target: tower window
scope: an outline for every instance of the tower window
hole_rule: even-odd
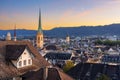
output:
[[[38,43],[40,43],[40,37],[38,37]]]
[[[42,36],[41,39],[42,41]]]

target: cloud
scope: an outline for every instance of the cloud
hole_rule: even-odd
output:
[[[106,0],[104,4],[91,8],[77,11],[73,9],[69,9],[63,12],[63,14],[61,14],[60,19],[60,21],[58,22],[64,23],[69,26],[70,24],[77,25],[75,24],[82,25],[93,25],[91,24],[96,25],[94,24],[99,25],[110,24],[116,22],[114,21],[120,22],[120,19],[118,19],[120,16],[117,14],[120,14],[119,8],[120,6],[119,0],[114,0],[116,1],[112,0],[109,0],[111,1]]]

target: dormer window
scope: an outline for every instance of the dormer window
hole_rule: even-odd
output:
[[[26,46],[28,45],[7,45],[6,48],[6,54],[7,52],[6,57],[7,59],[11,60],[12,63],[18,68],[20,68],[28,66],[32,66],[32,58],[34,57],[31,52],[30,50],[29,52],[29,47]]]
[[[24,65],[26,65],[26,60],[24,60]]]
[[[22,64],[22,61],[19,61],[19,65],[21,68]]]
[[[28,64],[31,64],[31,59],[29,59],[28,62]]]

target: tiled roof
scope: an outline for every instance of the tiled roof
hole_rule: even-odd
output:
[[[66,60],[70,59],[71,55],[70,53],[63,53],[57,52],[59,53],[55,52],[51,52],[47,53],[44,57],[48,59],[55,59],[62,60]]]
[[[120,70],[120,66],[118,65],[111,65],[103,64],[89,63],[80,63],[74,67],[67,72],[70,76],[76,79],[85,80],[89,80],[87,79],[92,80],[96,80],[96,79],[98,76],[98,74],[104,74],[108,76],[108,77],[112,79],[115,78],[117,78],[114,80],[119,80],[120,78],[120,72],[119,74]]]
[[[6,45],[6,58],[12,60],[17,60],[19,58],[17,57],[21,57],[20,56],[23,52],[27,46],[28,45]]]
[[[26,41],[0,41],[0,79],[6,78],[7,76],[7,78],[20,75],[30,70],[35,70],[49,65],[49,64],[39,53],[32,45],[30,42]],[[6,57],[6,45],[19,45],[17,46],[22,45],[27,45],[31,52],[31,54],[32,52],[34,56],[35,54],[35,58],[33,60],[33,65],[31,66],[26,67],[18,69],[16,67],[15,68],[11,62],[8,64],[6,64],[5,55]]]
[[[37,71],[32,71],[25,74],[21,76],[23,80],[69,80],[75,80],[69,76],[68,75],[64,73],[60,70],[56,68],[47,68],[47,71],[45,71],[46,67],[44,68],[42,68]],[[46,79],[45,78],[45,77],[46,76]],[[45,74],[47,75],[45,75],[44,74]]]
[[[47,50],[58,50],[57,46],[53,44],[49,44],[51,45],[48,45],[44,48]]]

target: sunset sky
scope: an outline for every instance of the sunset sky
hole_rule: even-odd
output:
[[[41,8],[42,20],[42,25],[43,29],[47,30],[56,27],[64,27],[83,26],[88,26],[105,25],[115,23],[120,23],[120,0],[0,0],[0,30],[3,29],[13,29],[15,24],[16,24],[17,28],[20,29],[31,29],[36,30],[38,26],[38,16],[39,8]]]

